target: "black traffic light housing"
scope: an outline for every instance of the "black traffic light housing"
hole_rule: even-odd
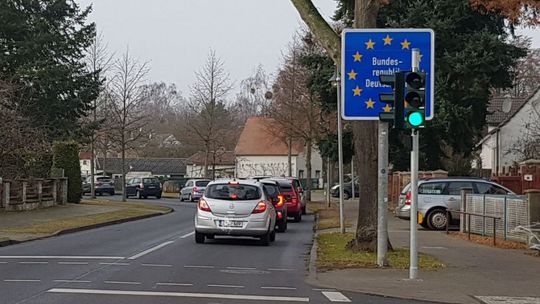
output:
[[[380,75],[379,78],[380,83],[392,87],[393,91],[392,93],[379,93],[379,99],[381,103],[385,103],[392,106],[392,112],[379,112],[379,120],[386,122],[393,122],[393,129],[404,129],[404,98],[405,76],[405,72],[397,72],[393,75]]]
[[[406,127],[409,129],[425,128],[425,117],[426,95],[425,91],[426,81],[426,74],[422,72],[406,72],[405,75],[405,93],[404,91],[405,108],[407,112],[405,116]]]

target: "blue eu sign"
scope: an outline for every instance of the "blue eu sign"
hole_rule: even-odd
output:
[[[434,32],[430,29],[345,29],[342,34],[342,117],[346,120],[379,120],[379,112],[391,112],[392,108],[389,104],[381,103],[379,99],[379,93],[388,93],[392,90],[379,82],[379,75],[391,75],[399,71],[411,71],[412,49],[420,49],[420,71],[426,73],[426,106],[425,113],[427,121],[434,117]]]

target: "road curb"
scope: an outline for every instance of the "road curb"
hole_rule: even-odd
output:
[[[49,235],[43,236],[38,237],[20,241],[10,239],[0,242],[0,247],[4,247],[17,244],[38,240],[44,239],[56,236],[89,230],[108,226],[140,220],[154,217],[168,214],[173,213],[174,209],[167,207],[169,209],[168,211],[160,212],[139,216],[122,219],[101,223],[79,227],[71,228],[58,231]]]
[[[310,256],[308,266],[308,279],[311,280],[316,281],[317,279],[317,271],[316,267],[317,253],[317,241],[318,233],[316,228],[319,217],[318,213],[315,213],[314,224],[313,229],[314,233],[313,237],[313,241],[310,252]]]

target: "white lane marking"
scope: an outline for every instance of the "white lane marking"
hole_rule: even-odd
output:
[[[59,265],[87,265],[90,263],[86,262],[58,262]]]
[[[105,260],[112,259],[117,260],[124,259],[124,257],[102,256],[0,256],[0,259],[101,259]]]
[[[144,296],[153,296],[174,297],[197,298],[231,299],[238,300],[270,301],[297,302],[309,302],[309,297],[292,297],[270,296],[266,296],[230,294],[195,293],[165,292],[156,292],[134,291],[110,290],[82,289],[52,288],[46,292],[53,293],[78,294],[111,295],[121,295]]]
[[[138,282],[134,282],[122,281],[104,281],[104,283],[109,284],[118,284],[135,285],[139,285],[142,283]]]
[[[4,282],[41,282],[41,280],[29,279],[5,279]]]
[[[48,264],[48,262],[19,262],[19,264]]]
[[[206,286],[211,287],[228,288],[245,288],[245,286],[233,285],[229,285],[213,284],[209,284]]]
[[[321,293],[332,302],[350,302],[352,301],[340,292],[336,292],[324,291]]]
[[[236,267],[230,266],[232,267],[225,267],[228,269],[243,270],[255,270],[258,268],[248,267]]]
[[[103,265],[109,265],[124,266],[128,266],[131,264],[127,263],[111,262],[112,263],[103,262],[98,264]]]
[[[8,262],[0,262],[0,264],[8,264]]]
[[[53,280],[54,282],[61,283],[91,283],[91,281],[75,280]]]
[[[148,267],[172,267],[172,265],[168,264],[141,264],[141,266]]]
[[[181,239],[183,239],[191,236],[195,234],[195,231],[193,231],[191,232],[179,237]]]
[[[132,256],[127,259],[129,260],[133,260],[139,258],[152,252],[160,249],[174,242],[175,241],[168,241],[150,248]]]
[[[162,283],[156,283],[156,285],[163,286],[193,286],[193,284],[187,283],[169,283],[166,282]]]
[[[335,291],[335,289],[326,289],[314,288],[311,290],[316,291]]]
[[[296,271],[296,269],[280,268],[268,268],[269,271]]]
[[[261,287],[261,289],[265,289],[280,290],[295,290],[298,288],[290,287],[281,287],[277,286],[273,287],[271,286],[269,287]]]
[[[196,268],[209,269],[213,269],[214,267],[214,266],[198,265],[184,265],[184,268]]]

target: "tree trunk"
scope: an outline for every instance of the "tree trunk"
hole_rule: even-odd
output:
[[[208,144],[205,144],[205,158],[203,172],[204,178],[207,179],[208,177],[208,173],[209,155],[209,151]]]
[[[312,182],[311,178],[312,166],[312,141],[309,137],[306,141],[306,160],[305,158],[306,164],[306,190],[305,188],[306,194],[306,202],[310,202],[311,200],[311,196]]]
[[[92,199],[94,199],[96,198],[95,193],[95,181],[94,183],[95,177],[95,155],[94,136],[93,136],[91,144],[91,161],[90,165],[91,185],[90,183],[91,189],[90,194]]]
[[[355,240],[351,241],[348,247],[354,250],[370,251],[375,252],[377,247],[377,195],[378,183],[377,179],[378,173],[377,163],[378,149],[378,125],[377,121],[361,121],[359,122],[352,122],[352,127],[354,139],[355,155],[357,159],[357,166],[356,171],[359,181],[359,208]],[[378,0],[356,0],[355,9],[355,28],[375,28],[379,5]]]
[[[122,200],[124,203],[127,199],[126,184],[126,175],[125,156],[125,145],[126,147],[125,138],[125,133],[123,129],[122,131],[122,136],[121,134],[122,140],[121,144],[122,170],[122,178],[120,182],[122,183]]]
[[[292,137],[289,137],[288,142],[288,176],[290,177],[294,176],[292,174]]]

